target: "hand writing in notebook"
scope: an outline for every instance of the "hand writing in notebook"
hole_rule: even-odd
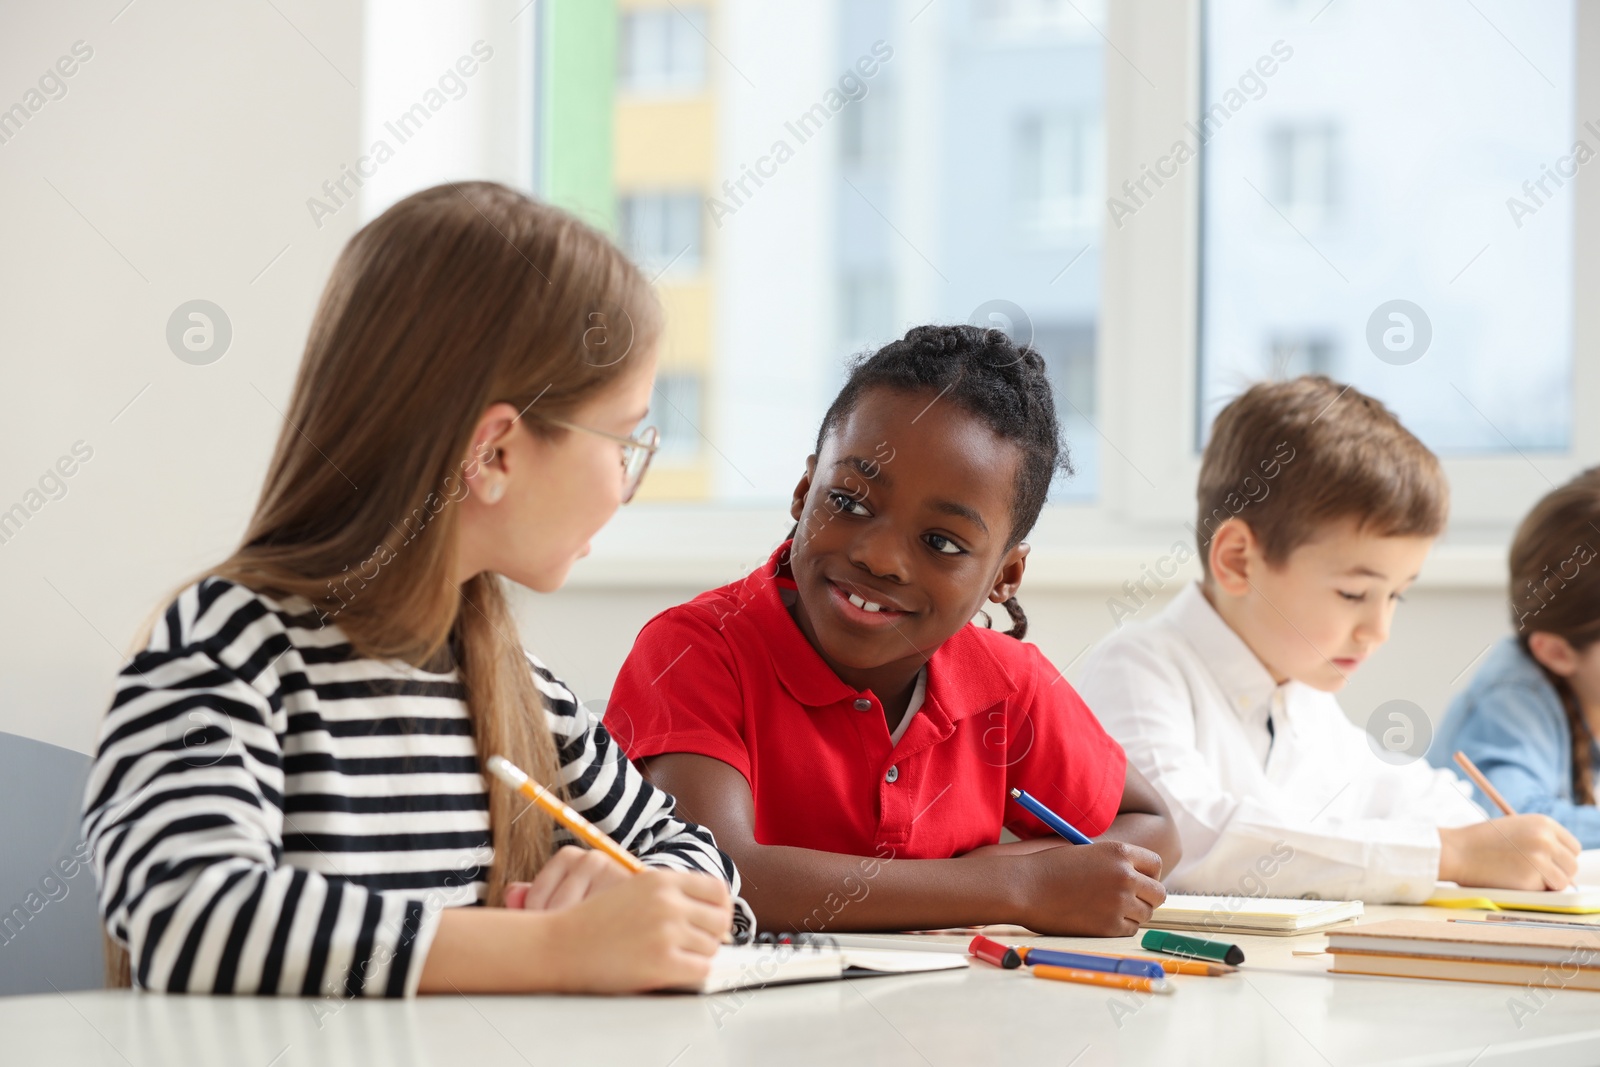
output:
[[[1013,882],[1018,907],[1017,922],[1039,932],[1121,936],[1132,934],[1167,897],[1159,879],[1163,868],[1159,854],[1126,842],[1108,840],[1080,846],[1047,848],[1014,857],[1008,864],[1008,876]]]
[[[1456,828],[1439,829],[1441,843],[1439,878],[1462,885],[1524,890],[1563,890],[1570,886],[1577,872],[1580,844],[1572,834],[1553,819],[1539,814],[1520,814]]]
[[[561,987],[598,993],[633,992],[643,989],[697,987],[710,975],[714,958],[732,921],[732,900],[725,883],[703,874],[650,868],[591,894],[580,903],[552,913],[550,923],[541,929],[549,940],[547,959],[562,961]]]

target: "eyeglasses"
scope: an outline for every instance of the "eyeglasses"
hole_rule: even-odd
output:
[[[657,428],[651,425],[642,430],[637,437],[623,436],[544,415],[529,415],[548,424],[571,430],[575,430],[595,435],[623,445],[622,465],[624,480],[621,503],[628,504],[639,488],[653,456],[660,446],[660,436]]]

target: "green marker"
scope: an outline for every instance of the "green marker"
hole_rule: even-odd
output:
[[[1244,962],[1244,954],[1238,946],[1228,943],[1152,929],[1146,931],[1141,942],[1143,949],[1177,956],[1213,960],[1236,966]]]

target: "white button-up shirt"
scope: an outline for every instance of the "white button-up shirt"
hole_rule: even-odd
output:
[[[1345,716],[1333,695],[1293,681],[1280,685],[1192,583],[1151,621],[1127,626],[1107,638],[1089,656],[1078,690],[1110,734],[1123,745],[1131,762],[1153,783],[1171,810],[1181,837],[1183,857],[1165,881],[1171,891],[1416,903],[1429,897],[1437,877],[1440,847],[1437,828],[1471,824],[1486,818],[1459,778],[1420,759],[1399,766],[1379,759],[1362,730]]]

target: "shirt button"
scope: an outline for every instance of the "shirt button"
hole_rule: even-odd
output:
[[[865,712],[871,710],[872,706],[871,700],[867,698],[857,698],[853,705],[856,711]]]
[[[899,776],[898,766],[892,765],[888,770],[885,776],[885,781],[891,784],[895,783]]]

